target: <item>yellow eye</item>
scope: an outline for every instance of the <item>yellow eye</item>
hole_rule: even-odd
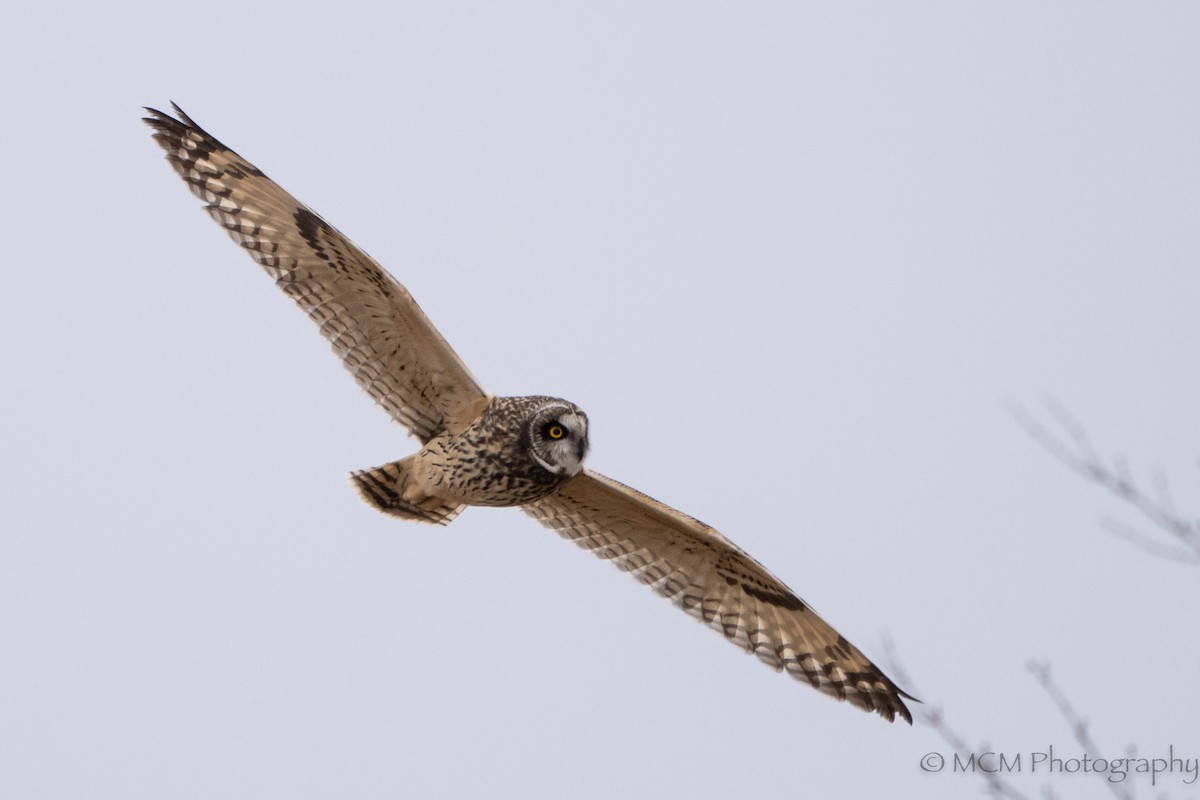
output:
[[[564,429],[558,425],[554,425],[549,428],[547,432],[550,438],[555,440],[562,439],[565,435]]]

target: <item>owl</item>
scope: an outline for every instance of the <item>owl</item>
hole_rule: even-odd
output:
[[[309,315],[362,389],[422,444],[418,453],[350,476],[362,499],[382,512],[408,521],[447,525],[467,506],[516,506],[542,524],[626,572],[766,664],[829,695],[888,719],[913,720],[903,698],[913,699],[767,569],[712,527],[584,466],[588,448],[588,417],[576,404],[549,396],[499,397],[486,393],[401,283],[333,227],[175,107],[176,117],[148,107],[146,121],[167,159],[216,222],[260,264],[281,289]]]

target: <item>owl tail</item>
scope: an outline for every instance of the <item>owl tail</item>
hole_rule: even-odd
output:
[[[383,512],[396,517],[444,526],[450,523],[465,506],[433,497],[415,501],[405,500],[405,489],[409,481],[413,455],[404,459],[371,469],[351,473],[351,479],[363,500]]]

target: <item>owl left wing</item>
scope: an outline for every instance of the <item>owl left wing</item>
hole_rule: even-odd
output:
[[[811,685],[822,692],[892,720],[898,715],[911,724],[912,718],[902,698],[916,699],[903,692],[875,665],[758,562],[711,527],[612,479],[586,469],[551,495],[522,507],[533,518],[636,578],[765,663]]]
[[[486,402],[485,392],[404,287],[356,245],[243,158],[222,144],[174,106],[178,119],[151,108],[145,120],[170,163],[213,218],[317,324],[358,384],[393,417],[424,443],[446,429],[465,427]]]

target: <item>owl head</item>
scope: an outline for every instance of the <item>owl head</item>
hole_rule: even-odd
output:
[[[582,463],[588,447],[587,428],[588,423],[586,414],[575,405],[562,400],[551,399],[534,408],[527,421],[524,433],[528,444],[529,455],[539,466],[553,474],[571,477],[582,471]]]

